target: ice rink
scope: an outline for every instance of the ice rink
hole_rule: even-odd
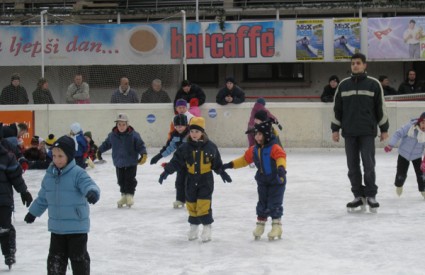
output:
[[[251,233],[255,227],[257,194],[254,176],[256,170],[248,167],[236,170],[227,170],[234,182],[225,184],[217,175],[213,200],[213,213],[215,221],[213,225],[212,242],[187,241],[188,222],[186,209],[172,209],[172,203],[175,199],[174,181],[175,175],[169,176],[162,186],[158,182],[162,166],[146,164],[138,167],[138,185],[133,208],[117,209],[116,202],[120,196],[110,152],[103,154],[107,162],[87,171],[101,188],[101,200],[91,208],[91,231],[89,235],[88,248],[91,259],[91,274],[123,274],[127,275],[146,274],[211,274],[256,274],[404,274],[409,275],[424,274],[425,236],[425,201],[418,191],[413,169],[410,169],[402,197],[397,197],[393,183],[397,158],[397,150],[387,154],[381,149],[377,149],[376,160],[377,183],[379,187],[377,199],[381,205],[378,214],[365,213],[348,214],[345,206],[352,198],[343,149],[287,149],[287,184],[284,202],[283,235],[281,240],[271,242],[265,237],[255,242]],[[46,273],[46,264],[51,233],[47,231],[47,213],[28,226],[23,220],[27,211],[22,204],[19,194],[15,194],[16,211],[14,215],[14,223],[17,233],[17,261],[10,274],[40,275]],[[36,197],[45,171],[33,170],[25,173],[24,177],[31,193]],[[221,149],[223,161],[227,162],[243,154],[244,148]],[[9,272],[6,265],[0,265],[0,274]],[[148,150],[150,158],[158,152],[158,148]],[[271,229],[270,220],[266,227],[266,233]],[[69,267],[67,274],[73,274]]]

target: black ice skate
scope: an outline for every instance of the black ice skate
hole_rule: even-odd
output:
[[[377,213],[377,209],[378,209],[380,205],[379,204],[374,197],[368,197],[366,198],[367,202],[367,203],[369,207],[369,211],[373,213]]]
[[[15,254],[15,250],[13,249],[11,249],[10,252],[11,253],[4,256],[5,258],[5,264],[9,267],[9,271],[12,267],[12,265],[16,263]]]
[[[356,197],[354,200],[348,203],[347,204],[347,212],[352,213],[365,212],[366,210],[366,203],[364,198],[362,197]]]

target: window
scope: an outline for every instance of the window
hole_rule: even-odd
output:
[[[216,85],[218,80],[218,65],[216,64],[209,64],[205,65],[188,65],[187,68],[187,73],[188,75],[187,79],[197,84],[211,84]]]
[[[273,82],[304,82],[305,80],[304,63],[266,63],[262,64],[244,64],[244,80],[248,82],[272,81]]]

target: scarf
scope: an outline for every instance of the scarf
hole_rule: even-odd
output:
[[[419,126],[415,124],[416,125],[412,125],[409,130],[407,135],[410,137],[415,138],[417,139],[419,143],[425,143],[425,132],[422,131]],[[417,130],[417,133],[415,137],[415,134],[415,130]]]

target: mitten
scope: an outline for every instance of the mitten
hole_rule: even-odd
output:
[[[277,171],[278,175],[278,180],[280,184],[285,184],[286,182],[286,171],[284,167],[283,166],[279,166]]]
[[[22,157],[18,159],[18,161],[21,166],[21,167],[23,171],[23,174],[27,169],[28,171],[29,166],[28,161],[26,158]]]
[[[96,191],[92,190],[89,190],[86,195],[87,201],[91,204],[95,204],[99,199],[99,195]]]
[[[161,154],[159,154],[155,155],[151,160],[150,163],[151,165],[156,164],[159,160],[160,158],[161,160],[162,156]]]
[[[167,162],[163,162],[162,164],[161,162],[161,165],[164,169],[168,163]]]
[[[222,168],[222,170],[230,169],[233,168],[233,162],[228,162],[230,163],[223,164],[221,168]]]
[[[168,174],[165,170],[164,172],[162,172],[159,179],[159,183],[162,184],[164,180],[168,177],[169,173]]]
[[[32,195],[27,191],[20,193],[22,201],[25,206],[28,207],[29,207],[31,203],[33,200]]]
[[[279,123],[278,122],[278,127],[281,132],[283,129],[282,125]]]
[[[139,158],[138,163],[140,165],[142,165],[146,162],[147,158],[147,154],[144,154]]]
[[[221,177],[224,183],[229,182],[229,183],[233,181],[232,180],[230,176],[223,170],[222,171],[220,174]]]
[[[36,218],[36,217],[29,212],[28,212],[25,217],[24,220],[26,223],[30,224],[34,222]]]
[[[386,153],[391,152],[392,148],[390,145],[388,145],[384,147],[384,150]]]

